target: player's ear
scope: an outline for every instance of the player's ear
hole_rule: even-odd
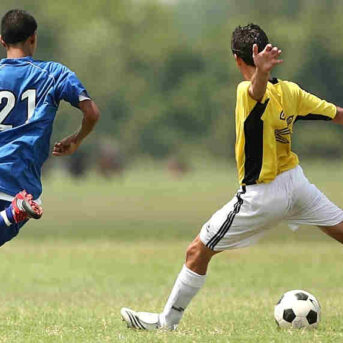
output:
[[[36,44],[37,38],[37,30],[35,33],[31,35],[28,39],[31,45],[32,45]]]
[[[1,45],[3,45],[6,49],[7,47],[7,45],[3,39],[1,35],[0,34],[0,39]]]
[[[234,54],[234,56],[237,66],[239,66],[239,68],[242,64],[243,60],[238,56],[236,55],[238,54]]]

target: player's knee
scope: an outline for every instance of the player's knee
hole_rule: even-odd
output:
[[[197,243],[193,241],[188,247],[186,251],[186,261],[195,260],[200,253],[198,244]]]
[[[206,247],[204,245],[199,238],[198,236],[188,247],[186,253],[186,261],[188,262],[201,263],[208,263],[212,256],[215,253]]]

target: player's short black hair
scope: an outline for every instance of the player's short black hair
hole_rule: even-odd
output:
[[[242,27],[240,26],[236,27],[232,34],[231,46],[232,52],[242,59],[246,64],[253,66],[255,65],[253,60],[252,53],[253,44],[257,44],[259,52],[262,51],[269,42],[268,38],[265,32],[257,25],[251,23]]]
[[[35,33],[37,29],[37,23],[34,17],[27,12],[23,10],[17,9],[12,9],[6,13],[3,17],[1,21],[1,35],[6,44],[14,44],[26,41],[26,39]]]

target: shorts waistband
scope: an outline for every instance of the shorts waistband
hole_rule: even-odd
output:
[[[246,192],[247,189],[252,189],[254,188],[263,186],[268,185],[273,183],[278,182],[283,179],[288,178],[292,175],[297,174],[303,174],[303,171],[300,165],[298,165],[293,168],[283,172],[278,175],[270,182],[266,183],[262,183],[247,185],[241,185],[240,188],[243,192]]]

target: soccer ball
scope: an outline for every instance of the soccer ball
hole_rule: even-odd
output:
[[[283,295],[275,306],[274,315],[276,322],[279,327],[286,328],[314,328],[318,326],[320,320],[321,308],[319,303],[317,299],[311,294],[305,291],[301,290],[292,290],[287,292]]]

